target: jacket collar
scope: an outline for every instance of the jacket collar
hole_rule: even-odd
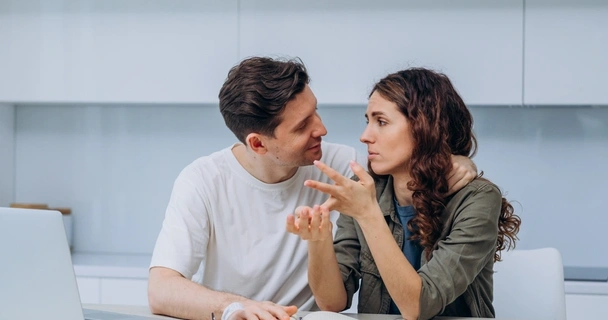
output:
[[[394,196],[393,180],[392,176],[388,175],[389,176],[380,176],[375,179],[376,196],[379,204],[381,208],[386,208],[386,210],[383,210],[383,214],[385,217],[390,216],[395,216]]]

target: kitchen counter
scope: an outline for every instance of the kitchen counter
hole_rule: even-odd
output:
[[[602,282],[580,281],[565,281],[565,294],[573,294],[596,295],[608,295],[608,282]]]
[[[596,267],[586,267],[564,266],[565,288],[566,294],[580,294],[603,295],[608,295],[608,268]]]
[[[72,254],[72,262],[74,266],[74,270],[77,277],[122,278],[129,278],[148,279],[148,270],[151,259],[151,255],[108,254],[96,253],[80,253],[76,252]]]

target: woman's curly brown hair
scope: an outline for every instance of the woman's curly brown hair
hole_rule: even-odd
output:
[[[377,92],[384,98],[396,104],[409,122],[415,144],[408,167],[412,179],[408,184],[408,188],[413,191],[412,201],[417,213],[415,218],[409,221],[408,228],[412,233],[411,240],[418,240],[424,249],[428,259],[432,258],[432,250],[439,238],[443,226],[440,217],[447,200],[448,184],[447,177],[452,168],[451,154],[473,157],[477,150],[477,142],[472,130],[473,118],[465,104],[446,75],[423,68],[411,68],[386,76],[374,86],[372,93]],[[514,248],[521,221],[514,213],[512,205],[503,197],[498,229],[498,236],[494,261],[500,260],[500,250]],[[370,166],[369,170],[373,174]]]

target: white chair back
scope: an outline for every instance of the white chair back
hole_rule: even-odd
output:
[[[566,320],[566,312],[562,256],[556,248],[540,248],[542,249],[502,251],[502,261],[494,263],[494,299],[493,303],[497,318],[501,319],[560,320]]]

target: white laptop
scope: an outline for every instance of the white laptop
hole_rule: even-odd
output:
[[[138,316],[90,310],[83,311],[81,304],[69,248],[61,214],[57,211],[27,209],[7,208],[0,207],[0,319],[23,320],[77,320],[90,319],[110,320],[153,319],[153,317]]]

